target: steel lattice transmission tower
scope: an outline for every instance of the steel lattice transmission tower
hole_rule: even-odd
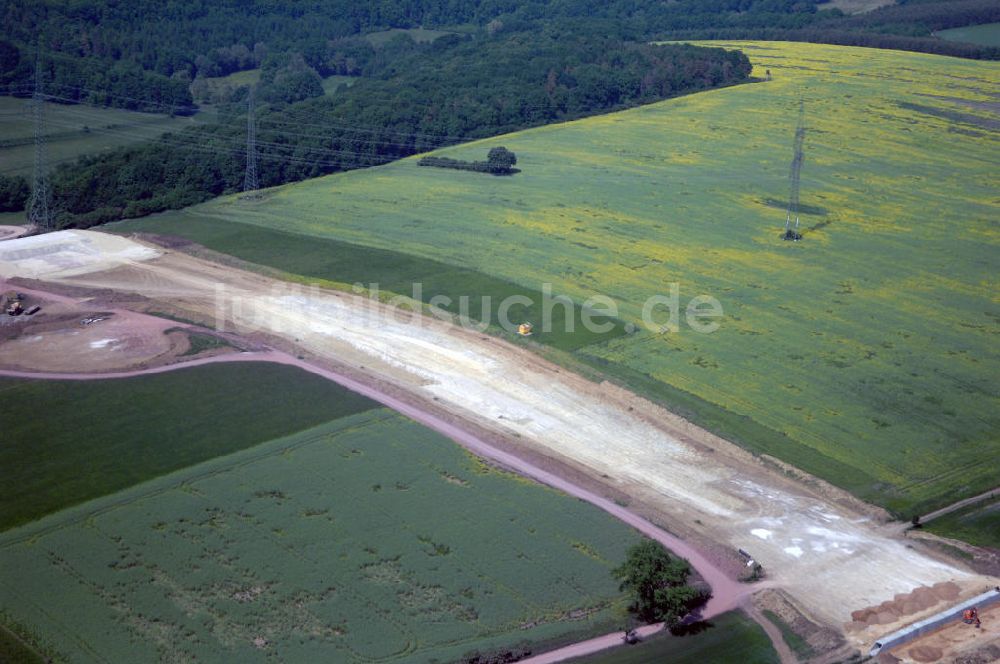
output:
[[[244,193],[243,198],[251,199],[259,197],[258,191],[259,185],[257,167],[256,130],[254,88],[250,87],[248,98],[247,133],[246,162],[246,169],[243,189]]]
[[[51,195],[47,159],[47,148],[45,140],[45,100],[43,88],[43,76],[40,53],[36,57],[34,89],[32,100],[32,109],[34,125],[34,165],[33,180],[27,215],[28,223],[42,229],[54,229],[54,223],[51,206]]]
[[[800,174],[804,159],[804,139],[806,131],[804,121],[804,103],[801,99],[797,126],[794,137],[793,158],[791,165],[789,180],[790,184],[789,203],[786,215],[785,229],[781,239],[788,241],[797,241],[803,238],[799,230],[799,202]],[[794,229],[790,223],[794,215]]]

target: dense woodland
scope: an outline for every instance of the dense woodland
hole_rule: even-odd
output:
[[[447,0],[300,0],[288,2],[249,0],[195,0],[168,4],[149,0],[72,2],[7,0],[0,5],[6,33],[0,43],[0,93],[30,95],[37,55],[47,96],[57,103],[82,103],[175,114],[198,112],[190,90],[210,78],[259,67],[262,76],[256,90],[262,185],[268,186],[342,170],[374,165],[460,141],[631,106],[697,90],[746,81],[750,67],[742,54],[678,45],[652,46],[650,40],[678,38],[748,38],[793,39],[919,50],[971,57],[998,57],[997,50],[932,39],[932,31],[972,23],[1000,21],[1000,6],[993,0],[911,0],[859,16],[846,16],[814,0]],[[240,188],[243,177],[247,87],[235,87],[220,100],[218,122],[59,168],[53,176],[60,223],[82,226],[188,204]],[[440,28],[452,33],[422,45],[402,34],[374,47],[364,34],[391,28]],[[321,78],[334,74],[357,77],[356,84],[324,97]],[[23,188],[14,183],[9,206],[20,200]]]
[[[687,92],[746,81],[751,63],[742,53],[682,45],[659,46],[545,30],[534,33],[504,32],[444,36],[431,43],[418,44],[403,34],[376,49],[356,38],[330,41],[320,61],[301,53],[263,55],[256,116],[262,187],[349,169],[372,166],[453,143],[644,103]],[[60,212],[59,224],[80,227],[192,204],[220,194],[239,190],[244,180],[247,87],[242,87],[219,110],[219,122],[195,128],[137,147],[121,149],[60,166],[53,175],[55,206]],[[323,96],[319,73],[360,73],[358,81],[331,96]]]
[[[1000,58],[1000,49],[944,41],[932,37],[933,31],[1000,20],[1000,4],[993,0],[900,0],[896,5],[849,17],[817,0],[505,0],[297,0],[286,2],[261,2],[257,0],[188,0],[171,4],[152,0],[65,2],[33,0],[5,0],[0,3],[5,39],[0,45],[0,84],[12,92],[31,84],[36,44],[48,52],[46,63],[56,96],[140,110],[170,109],[179,114],[194,110],[187,84],[198,77],[214,77],[261,66],[270,54],[298,53],[319,75],[360,74],[369,53],[362,41],[348,38],[390,28],[435,27],[470,32],[534,33],[544,25],[575,34],[636,41],[701,38],[759,38],[800,40],[906,49],[978,58]]]

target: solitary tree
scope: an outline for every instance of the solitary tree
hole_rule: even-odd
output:
[[[494,147],[489,151],[487,160],[488,168],[491,173],[498,174],[509,173],[514,165],[517,163],[516,155],[504,147]]]
[[[686,560],[672,556],[659,542],[647,539],[629,549],[626,561],[611,573],[621,581],[621,590],[633,593],[632,610],[646,622],[664,621],[670,628],[675,625],[697,604],[706,598],[705,592],[685,584],[690,572],[690,567]]]

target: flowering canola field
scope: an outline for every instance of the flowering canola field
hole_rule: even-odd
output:
[[[656,397],[659,384],[700,404],[691,414],[725,412],[750,426],[738,442],[793,463],[907,516],[996,485],[1000,450],[998,253],[1000,242],[1000,64],[886,50],[776,42],[715,43],[747,52],[760,79],[769,69],[773,80],[686,96],[633,110],[499,137],[438,151],[457,159],[483,159],[490,146],[503,145],[516,153],[521,174],[505,177],[418,167],[414,159],[282,187],[253,207],[229,197],[193,209],[198,215],[419,255],[474,269],[538,290],[545,283],[580,302],[597,293],[613,298],[623,319],[639,324],[646,299],[679,284],[682,307],[695,294],[715,296],[724,310],[719,331],[704,335],[682,325],[678,332],[639,331],[575,351],[578,359],[605,366],[610,374],[643,378],[642,390]],[[805,163],[802,173],[803,242],[781,242],[794,130],[801,100],[805,111]]]

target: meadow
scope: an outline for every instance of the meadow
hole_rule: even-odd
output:
[[[489,148],[502,144],[517,154],[520,173],[509,178],[417,167],[415,159],[276,188],[255,203],[225,197],[177,214],[133,223],[132,230],[171,224],[176,234],[198,236],[204,219],[269,229],[432,260],[537,291],[544,282],[580,303],[596,292],[615,299],[621,319],[640,325],[639,331],[583,346],[567,342],[573,362],[585,363],[758,452],[773,454],[907,517],[995,486],[996,470],[981,460],[1000,454],[996,280],[998,198],[996,176],[1000,143],[993,95],[1000,81],[1000,64],[912,53],[800,43],[719,43],[746,50],[760,79],[770,70],[773,80],[685,96],[624,112],[516,133],[435,152],[464,160],[483,159]],[[641,326],[641,308],[650,296],[669,293],[670,283],[678,283],[682,302],[700,293],[717,297],[725,313],[718,332],[703,335],[686,328],[664,334]],[[802,242],[781,242],[791,149],[800,101],[806,112],[805,165],[802,172]],[[255,261],[272,261],[263,243]]]
[[[955,41],[964,42],[988,46],[1000,46],[1000,23],[990,23],[943,30],[935,33],[935,36],[950,41]]]
[[[191,87],[196,103],[203,104],[211,104],[230,97],[235,89],[245,86],[256,85],[260,79],[260,69],[251,69],[232,73],[226,76],[202,78]],[[340,85],[352,86],[358,78],[349,76],[332,75],[323,78],[322,84],[325,94],[330,95],[335,94]]]
[[[109,108],[98,108],[80,104],[72,105],[49,103],[46,107],[48,162],[50,167],[73,161],[80,156],[112,150],[119,147],[156,139],[165,132],[176,131],[202,122],[202,117],[174,117]],[[33,167],[33,123],[30,100],[10,97],[0,97],[0,173],[7,176],[18,175],[30,177]]]
[[[200,105],[217,103],[230,97],[235,89],[244,86],[257,85],[260,79],[260,69],[250,69],[231,73],[225,76],[207,77],[202,77],[193,82],[190,88],[194,101]]]
[[[0,466],[4,469],[4,482],[0,484],[0,530],[5,530],[62,509],[219,456],[228,454],[341,417],[374,408],[377,404],[324,379],[292,367],[260,363],[237,363],[193,368],[134,378],[99,381],[44,381],[0,378],[0,398],[5,414]]]
[[[74,662],[127,661],[441,662],[526,642],[559,643],[611,629],[623,620],[624,599],[610,573],[639,535],[592,506],[487,466],[444,438],[391,411],[379,409],[353,415],[194,466],[63,511],[0,535],[0,603],[8,622],[34,633],[48,648]]]
[[[341,85],[351,86],[356,82],[357,77],[337,75],[333,75],[323,78],[322,85],[325,95],[331,95],[335,94]]]
[[[403,35],[410,37],[414,41],[420,43],[431,42],[445,35],[452,34],[456,34],[456,31],[416,28],[395,28],[387,30],[368,33],[364,36],[367,41],[377,48],[385,45],[393,39]],[[467,30],[468,26],[460,26],[460,30]]]

